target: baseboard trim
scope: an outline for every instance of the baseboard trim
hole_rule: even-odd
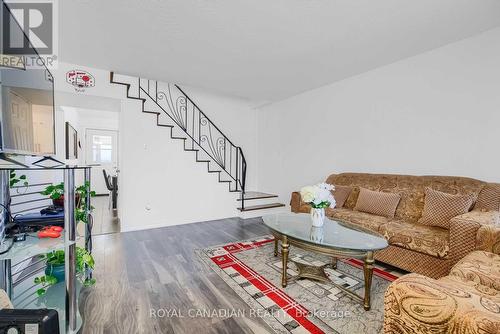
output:
[[[207,223],[224,219],[232,219],[245,220],[238,216],[229,216],[231,217],[227,217],[212,219],[204,221],[191,221],[172,224],[168,224],[160,223],[137,226],[128,227],[121,224],[121,231],[119,232],[130,232],[146,230],[175,226],[191,224],[200,223]]]

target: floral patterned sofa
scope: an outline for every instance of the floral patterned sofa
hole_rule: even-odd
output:
[[[469,178],[446,176],[417,176],[355,173],[331,174],[325,182],[336,185],[351,186],[353,189],[342,208],[327,209],[327,215],[332,218],[351,222],[378,232],[388,240],[389,247],[375,253],[376,259],[408,271],[435,278],[439,278],[448,274],[452,266],[469,253],[475,250],[482,250],[500,254],[500,227],[499,222],[500,200],[500,184],[489,183]],[[474,193],[477,197],[473,210],[450,220],[450,229],[418,224],[417,220],[421,217],[424,205],[424,195],[426,187],[443,192],[454,194],[467,194]],[[400,193],[401,197],[393,219],[353,210],[356,203],[360,187],[380,191]],[[310,206],[302,202],[298,192],[293,192],[291,200],[291,211],[309,213]]]
[[[389,334],[439,333],[496,334],[500,333],[500,256],[492,253],[481,251],[474,251],[458,262],[451,270],[448,276],[436,280],[417,274],[410,274],[402,277],[391,283],[385,294],[384,333]]]

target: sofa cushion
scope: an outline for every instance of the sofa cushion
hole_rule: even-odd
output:
[[[483,251],[474,251],[463,258],[451,269],[447,278],[459,282],[468,287],[467,291],[478,294],[481,294],[500,302],[500,255],[495,254]]]
[[[454,217],[461,215],[468,212],[476,199],[476,194],[456,195],[434,190],[430,188],[426,188],[425,193],[425,200],[423,213],[421,219],[417,222],[424,225],[441,227],[446,229],[450,229],[450,220]]]
[[[406,222],[394,221],[380,226],[379,231],[388,241],[390,245],[398,246],[404,248],[439,258],[445,258],[449,252],[449,231],[442,228],[415,224]]]
[[[350,186],[335,185],[335,190],[333,191],[333,195],[335,199],[336,203],[336,208],[342,208],[347,199],[352,191],[353,188]]]
[[[327,216],[334,219],[344,220],[346,221],[376,232],[378,232],[380,226],[390,221],[390,219],[388,218],[367,213],[355,211],[348,209],[327,209],[326,212]]]
[[[500,211],[500,184],[496,183],[489,183],[482,189],[478,196],[478,198],[474,208],[479,210],[490,211]]]
[[[389,218],[393,218],[397,207],[399,202],[401,198],[401,195],[394,193],[374,191],[364,188],[360,188],[360,192],[354,210],[369,213],[380,216],[388,217]]]

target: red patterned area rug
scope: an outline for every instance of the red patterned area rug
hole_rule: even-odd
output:
[[[376,263],[372,285],[372,306],[370,311],[365,311],[362,305],[333,284],[304,279],[294,280],[292,276],[297,276],[297,270],[293,262],[289,262],[288,274],[292,279],[286,288],[281,288],[281,261],[279,257],[274,257],[274,245],[272,236],[264,236],[256,239],[210,247],[196,252],[199,257],[223,279],[250,307],[252,312],[241,316],[260,316],[277,333],[290,333],[294,334],[311,333],[332,333],[349,334],[362,333],[366,334],[382,332],[384,305],[383,300],[385,291],[389,284],[403,273]],[[364,292],[362,261],[355,259],[347,259],[338,261],[337,269],[326,268],[325,271],[331,281],[347,288],[362,296]],[[290,246],[290,260],[319,266],[332,261],[326,256],[305,251]]]

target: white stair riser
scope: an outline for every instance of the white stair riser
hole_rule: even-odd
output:
[[[246,200],[244,202],[246,207],[247,206],[261,205],[279,202],[278,198],[274,197],[276,198],[266,198],[262,199]],[[236,201],[238,207],[241,207],[241,201]]]

